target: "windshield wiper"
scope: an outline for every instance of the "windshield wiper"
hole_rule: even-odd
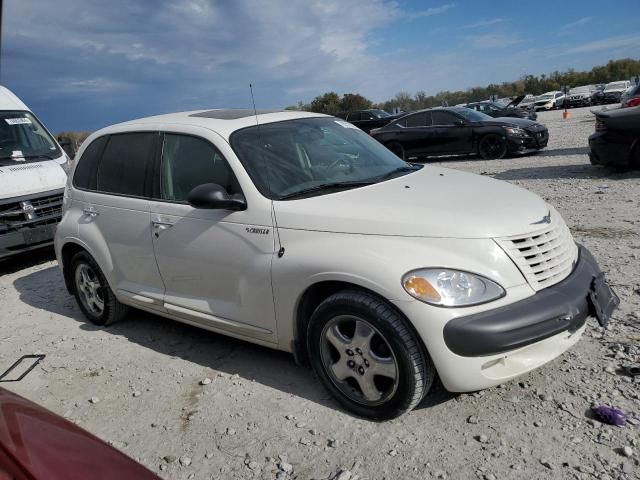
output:
[[[420,170],[423,166],[413,165],[409,165],[405,166],[399,167],[384,174],[374,178],[375,182],[382,181],[391,178],[400,173],[413,171]]]
[[[336,182],[318,185],[280,196],[279,200],[293,199],[311,194],[329,190],[337,190],[353,188],[370,185],[377,182],[373,181],[352,181],[350,182]]]
[[[23,157],[19,157],[19,158],[32,159],[41,158],[45,158],[51,160],[52,160],[55,158],[51,156],[46,154],[33,154],[31,155],[24,155]]]

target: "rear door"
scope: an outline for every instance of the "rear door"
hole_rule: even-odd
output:
[[[165,290],[156,264],[151,237],[149,192],[151,185],[153,159],[158,145],[159,132],[142,132],[114,134],[97,139],[85,150],[74,175],[74,209],[78,210],[78,233],[100,265],[118,296],[127,297],[130,301],[151,308],[160,308]]]
[[[441,110],[434,110],[431,112],[432,120],[432,127],[434,134],[433,151],[438,154],[455,154],[468,153],[472,151],[472,129],[466,122],[452,112]]]
[[[243,194],[236,175],[221,151],[222,145],[216,146],[209,132],[199,136],[192,133],[168,132],[162,135],[162,150],[156,176],[157,186],[151,206],[151,228],[156,260],[166,288],[163,305],[171,313],[189,322],[212,329],[273,342],[276,338],[275,316],[271,284],[271,262],[275,253],[274,236],[270,206],[263,211],[255,203],[249,202],[246,211],[236,211],[192,208],[187,202],[188,193],[196,186],[207,183],[215,183],[225,188],[229,194]]]

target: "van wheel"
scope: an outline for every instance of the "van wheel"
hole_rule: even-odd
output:
[[[79,252],[72,257],[70,264],[70,270],[72,277],[74,294],[79,307],[90,322],[102,326],[107,326],[121,319],[126,315],[128,308],[117,300],[98,265],[87,252]]]
[[[322,302],[313,313],[308,327],[307,344],[310,361],[316,373],[324,385],[345,408],[360,416],[380,420],[395,418],[413,409],[421,400],[432,385],[436,371],[416,335],[408,326],[405,319],[386,303],[368,293],[355,290],[343,290],[332,295]]]
[[[507,154],[507,146],[504,138],[497,134],[488,134],[482,137],[478,145],[478,152],[481,157],[486,160],[493,159],[501,159]]]
[[[406,153],[404,148],[400,143],[396,142],[393,142],[386,145],[387,148],[402,160],[406,160]]]

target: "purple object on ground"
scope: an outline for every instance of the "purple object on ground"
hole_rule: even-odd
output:
[[[610,425],[623,426],[626,421],[626,417],[625,413],[621,410],[614,407],[600,406],[592,407],[592,410],[598,420],[602,422]]]

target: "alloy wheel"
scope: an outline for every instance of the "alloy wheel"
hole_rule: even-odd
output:
[[[91,266],[85,263],[82,263],[77,266],[75,273],[75,285],[82,303],[85,308],[90,312],[98,316],[102,315],[105,307],[103,287],[98,276]]]
[[[325,326],[320,337],[320,349],[323,366],[334,385],[352,401],[365,405],[373,406],[383,403],[393,396],[399,384],[399,371],[397,361],[389,344],[380,331],[364,319],[351,315],[343,315],[332,318]]]

